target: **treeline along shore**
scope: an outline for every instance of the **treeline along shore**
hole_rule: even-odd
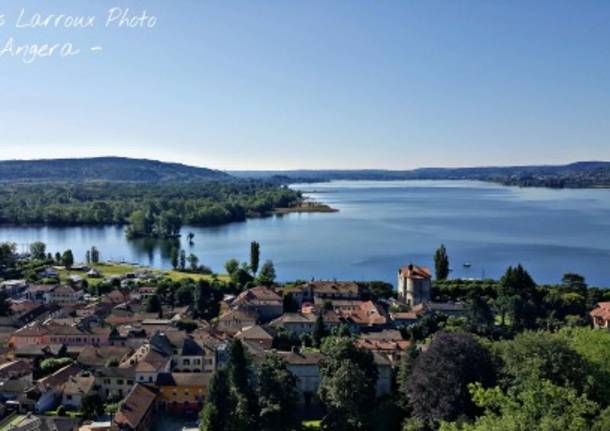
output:
[[[152,161],[115,158],[100,158],[87,161],[73,160],[18,162],[0,162],[0,224],[28,226],[33,225],[62,226],[119,224],[127,226],[126,232],[129,237],[149,237],[170,238],[178,236],[182,225],[211,226],[246,220],[247,218],[270,215],[278,208],[292,208],[303,204],[301,193],[275,181],[238,179],[221,172],[175,164],[168,164]]]
[[[566,165],[546,165],[494,167],[446,168],[423,168],[411,170],[391,170],[373,169],[351,170],[301,170],[279,171],[230,171],[232,175],[244,178],[280,178],[287,182],[311,183],[338,180],[358,180],[381,181],[406,180],[471,180],[491,182],[509,186],[531,187],[566,188],[610,188],[610,162],[595,162],[578,162]]]

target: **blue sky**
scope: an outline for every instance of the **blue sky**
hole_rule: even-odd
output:
[[[72,42],[78,47],[103,46],[102,52],[87,52],[71,58],[43,58],[29,65],[9,56],[0,57],[0,159],[116,155],[152,158],[223,169],[374,168],[404,169],[422,166],[455,166],[560,163],[578,160],[610,159],[610,1],[341,1],[251,0],[247,1],[159,0],[0,0],[0,15],[6,14],[6,24],[0,27],[0,50],[11,36],[17,43]],[[98,16],[97,28],[77,31],[60,29],[16,29],[13,24],[22,7],[27,17],[36,12]],[[134,15],[145,9],[159,19],[152,31],[103,27],[106,9],[117,6],[130,9]]]

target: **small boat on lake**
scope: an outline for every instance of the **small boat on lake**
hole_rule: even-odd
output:
[[[463,262],[463,267],[468,268],[469,268],[473,265],[469,262],[465,262],[464,264]]]

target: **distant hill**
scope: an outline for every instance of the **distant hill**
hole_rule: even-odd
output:
[[[153,160],[116,157],[98,157],[94,158],[70,159],[13,160],[0,161],[0,182],[58,182],[121,181],[150,183],[165,182],[178,182],[208,179],[231,179],[229,175],[224,172],[176,163],[167,163]]]
[[[354,170],[301,170],[279,171],[231,171],[230,174],[242,178],[280,178],[284,181],[292,180],[296,182],[315,182],[335,180],[420,180],[424,179],[437,180],[475,180],[495,182],[507,185],[567,188],[610,187],[610,162],[598,161],[590,161],[561,165],[547,165],[488,167],[442,168],[422,168],[411,170],[382,170],[376,169]]]

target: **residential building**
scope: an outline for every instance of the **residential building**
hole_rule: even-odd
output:
[[[120,407],[113,419],[113,428],[122,431],[146,431],[150,430],[155,406],[155,401],[157,394],[153,388],[142,384],[136,383],[125,399],[120,405]]]
[[[293,333],[299,336],[302,334],[311,334],[315,328],[316,315],[311,313],[310,314],[294,313],[286,313],[281,316],[268,323],[270,327],[276,330],[282,329],[288,332]]]
[[[272,348],[273,342],[274,337],[270,330],[266,329],[259,325],[255,325],[248,327],[244,328],[235,334],[234,338],[244,341],[257,344],[263,349],[267,350]]]
[[[81,303],[83,299],[84,292],[81,290],[77,290],[69,286],[58,286],[44,294],[45,303],[55,303],[61,305],[71,305]]]
[[[236,309],[232,310],[229,310],[222,314],[218,319],[217,325],[216,327],[218,331],[230,334],[234,334],[238,332],[242,329],[257,324],[258,316],[250,311]]]
[[[213,373],[163,373],[158,376],[156,383],[159,389],[158,400],[160,408],[170,413],[177,414],[191,413],[196,414],[202,409],[204,400],[207,396],[208,386]]]
[[[104,367],[95,371],[96,388],[98,386],[100,395],[107,400],[121,400],[129,393],[135,382],[135,368],[110,367]]]
[[[24,380],[32,384],[32,365],[28,361],[20,360],[17,360],[9,362],[0,365],[0,381],[13,380]]]
[[[290,352],[277,352],[286,361],[288,370],[297,378],[297,390],[299,394],[299,402],[307,407],[311,406],[313,403],[317,402],[317,394],[320,383],[319,363],[322,357],[321,353],[315,352],[303,352],[294,351]]]
[[[269,321],[282,315],[283,311],[283,302],[282,297],[267,287],[259,286],[245,291],[240,294],[232,301],[231,306],[233,308],[256,314],[260,322],[264,323]]]
[[[94,346],[100,346],[107,345],[111,329],[103,327],[98,327],[86,325],[68,326],[55,325],[51,324],[47,326],[49,343],[57,343],[64,344],[68,346],[85,346],[89,345]]]
[[[35,411],[41,414],[56,407],[62,398],[63,390],[65,384],[70,378],[78,375],[81,373],[82,369],[75,364],[70,364],[56,371],[50,375],[37,381],[34,386],[37,394],[38,394],[38,399],[35,405]]]
[[[308,302],[314,302],[315,298],[322,299],[337,299],[356,300],[361,298],[363,293],[361,288],[356,282],[334,281],[313,281],[296,287],[285,289],[285,294],[290,294],[299,307]]]
[[[86,346],[79,354],[76,360],[83,368],[92,369],[96,369],[109,367],[110,362],[116,361],[117,365],[129,356],[132,352],[129,347],[106,345],[108,346]]]
[[[84,398],[94,392],[95,381],[95,377],[88,373],[84,373],[74,376],[70,376],[68,380],[63,387],[62,399],[61,404],[68,409],[80,410]]]
[[[25,291],[28,286],[27,280],[8,280],[0,282],[0,291],[2,291],[12,298],[15,298],[21,295],[22,292]]]
[[[150,345],[146,345],[141,348],[145,352],[135,366],[136,382],[154,384],[159,373],[170,372],[171,368],[171,357],[154,349]]]

